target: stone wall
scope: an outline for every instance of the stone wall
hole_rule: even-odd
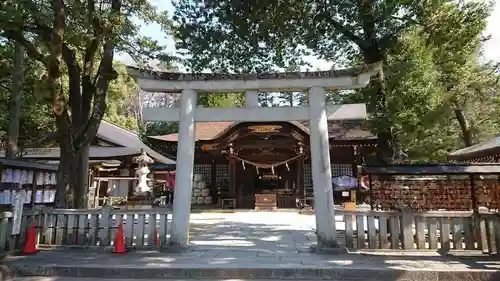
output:
[[[409,206],[414,210],[471,210],[473,206],[473,199],[470,178],[458,180],[438,180],[434,179],[422,180],[393,180],[373,181],[372,186],[371,203],[375,209],[388,210],[405,206]],[[500,185],[497,179],[474,180],[474,192],[478,206],[483,206],[491,210],[496,210],[500,209]]]

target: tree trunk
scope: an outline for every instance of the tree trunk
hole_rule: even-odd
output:
[[[77,164],[74,176],[76,184],[74,188],[74,204],[75,208],[86,208],[87,204],[88,186],[88,180],[89,158],[89,145],[84,146],[80,148],[80,150],[76,154],[77,156],[75,160]]]
[[[392,129],[392,125],[389,116],[387,101],[387,86],[383,72],[379,72],[376,76],[371,77],[371,87],[376,98],[371,100],[375,100],[375,118],[377,118],[377,160],[382,164],[390,164],[394,162],[395,150],[394,138]],[[377,34],[376,18],[373,5],[373,1],[359,1],[359,15],[362,20],[363,38],[358,45],[362,51],[365,64],[371,64],[385,61],[385,56],[379,45]]]
[[[56,208],[75,208],[80,209],[86,207],[88,186],[89,150],[89,145],[82,147],[77,151],[74,151],[71,143],[69,143],[69,138],[60,138],[59,142],[61,152],[59,166],[59,170],[56,189]]]
[[[462,138],[464,142],[465,147],[467,147],[472,146],[474,142],[473,139],[473,135],[472,128],[463,109],[457,109],[459,108],[455,109],[454,108],[454,112],[462,132]]]
[[[55,202],[56,208],[74,208],[74,196],[73,189],[75,185],[72,182],[72,174],[74,174],[73,170],[74,170],[75,157],[73,156],[72,145],[69,138],[59,138],[60,150],[59,167],[57,176],[56,195]]]
[[[295,93],[292,92],[288,93],[288,102],[290,107],[293,107],[294,105],[294,94]]]
[[[370,86],[372,93],[376,98],[370,100],[375,100],[375,104],[374,108],[376,118],[378,118],[377,123],[377,159],[380,164],[390,164],[394,162],[395,150],[395,142],[392,129],[392,125],[389,119],[389,115],[387,103],[387,90],[385,77],[382,72],[371,78]],[[370,48],[363,50],[364,62],[368,64],[379,62],[384,60],[383,56],[380,51],[377,45],[372,45]]]
[[[14,158],[19,151],[18,142],[19,136],[19,132],[21,104],[21,96],[22,94],[21,89],[23,77],[24,63],[24,49],[21,44],[16,42],[15,44],[14,65],[14,70],[12,76],[12,84],[10,93],[9,106],[9,111],[10,119],[8,133],[8,142],[7,147],[6,158]]]

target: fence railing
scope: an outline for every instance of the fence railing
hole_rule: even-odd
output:
[[[413,212],[406,208],[401,211],[382,211],[360,210],[353,211],[343,210],[336,210],[337,224],[337,229],[340,234],[338,238],[340,243],[345,244],[346,248],[369,250],[383,250],[387,249],[398,250],[438,250],[442,251],[457,250],[479,250],[485,253],[494,254],[500,254],[500,214],[481,211],[475,216],[472,211],[443,211]],[[341,216],[341,221],[338,221],[338,216]]]
[[[407,208],[400,211],[336,210],[336,227],[339,234],[338,240],[348,248],[364,250],[401,250],[405,251],[420,250],[446,251],[451,250],[477,250],[487,253],[500,255],[500,214],[481,211],[476,215],[471,212],[445,211],[412,212]],[[13,224],[13,212],[0,212],[0,253],[23,248],[29,226],[35,224],[37,232],[37,242],[39,246],[56,247],[60,246],[85,248],[92,247],[105,248],[113,245],[114,237],[121,221],[123,225],[126,246],[130,249],[148,248],[152,249],[167,246],[169,208],[122,210],[104,207],[100,209],[85,209],[81,210],[61,209],[25,210],[21,222],[21,232],[17,235],[11,235]]]
[[[68,209],[25,210],[21,222],[21,230],[19,235],[10,235],[13,224],[13,214],[9,212],[0,213],[0,249],[7,251],[21,249],[24,244],[28,228],[33,224],[37,227],[37,245],[50,247],[59,246],[87,248],[92,247],[106,247],[113,246],[116,233],[121,222],[123,226],[126,246],[130,249],[151,248],[163,247],[167,245],[168,223],[168,215],[171,209],[161,208],[127,210],[113,209],[105,207],[98,209],[84,209],[80,210]]]

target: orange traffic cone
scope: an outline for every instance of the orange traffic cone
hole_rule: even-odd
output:
[[[154,238],[154,245],[158,247],[159,245],[159,238],[158,240],[159,236],[157,231],[155,227]]]
[[[114,245],[114,249],[113,253],[121,254],[126,253],[125,244],[124,232],[123,227],[123,222],[120,222],[118,229],[115,236]]]
[[[36,252],[36,229],[34,224],[31,224],[29,229],[27,232],[25,246],[22,253],[25,255],[35,254]]]

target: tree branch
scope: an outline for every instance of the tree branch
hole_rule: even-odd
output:
[[[366,42],[352,32],[339,22],[332,18],[330,18],[329,21],[332,26],[339,32],[348,39],[357,45],[362,49],[366,48],[367,47]]]
[[[81,91],[80,86],[81,88],[81,69],[79,65],[75,54],[66,44],[62,44],[62,56],[66,64],[68,69],[69,83],[69,104],[72,112],[71,117],[73,126],[73,130],[81,125],[82,120],[81,113],[82,104]]]
[[[49,66],[48,65],[47,57],[44,56],[33,43],[28,40],[22,35],[22,31],[6,30],[1,35],[13,41],[15,41],[22,45],[25,48],[26,52],[31,58],[40,62],[45,66]]]
[[[93,39],[87,44],[84,56],[84,67],[82,81],[82,118],[88,118],[90,114],[90,105],[95,93],[94,84],[92,80],[92,76],[94,68],[95,59],[95,55],[102,41],[103,29],[99,20],[95,15],[95,0],[87,0],[87,9],[88,13],[87,17],[88,23],[92,26],[93,34]]]
[[[75,144],[79,147],[83,147],[89,144],[96,134],[106,109],[106,96],[110,81],[111,81],[117,78],[117,74],[113,67],[114,50],[117,36],[113,26],[113,22],[111,22],[109,26],[104,31],[106,39],[104,45],[104,49],[97,75],[95,86],[95,90],[92,108],[92,112],[86,126],[80,132],[75,139]],[[122,3],[121,0],[112,0],[111,5],[111,13],[117,18],[119,17]]]
[[[0,83],[0,88],[2,88],[9,92],[10,94],[11,92],[11,88],[5,85],[1,84]]]

